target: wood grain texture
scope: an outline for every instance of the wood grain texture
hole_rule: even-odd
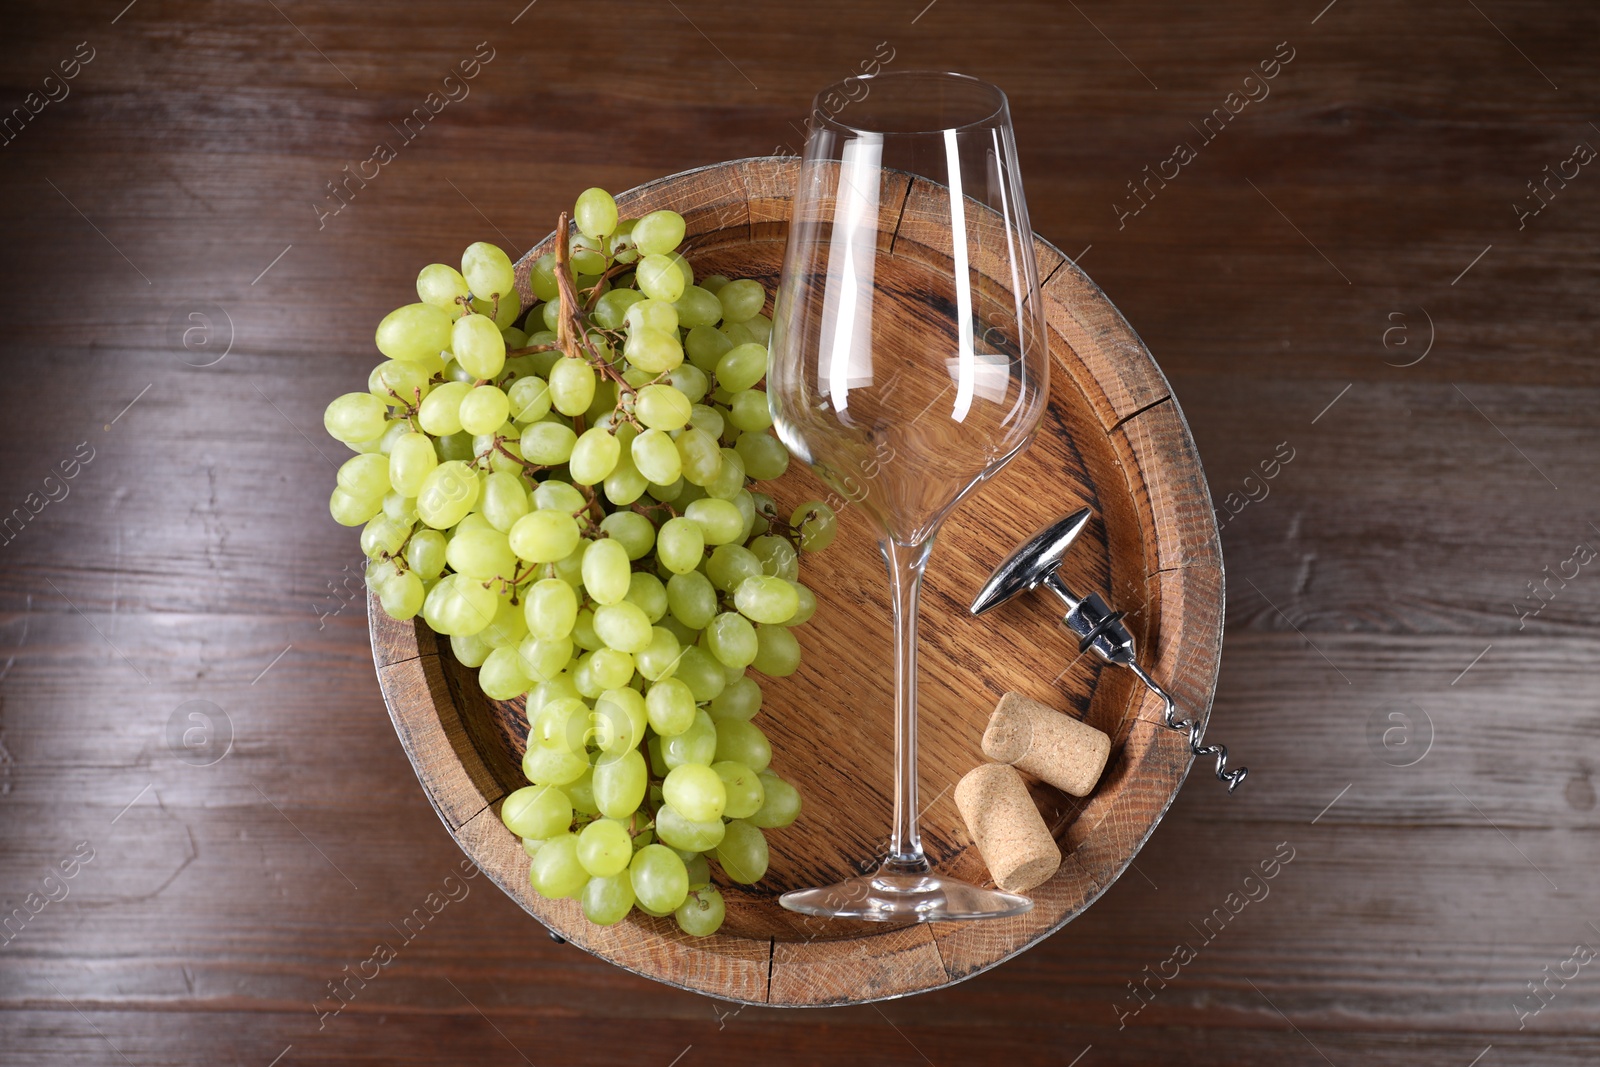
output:
[[[980,1064],[1410,1067],[1576,1067],[1596,1060],[1600,985],[1588,967],[1534,1018],[1519,1021],[1513,999],[1594,934],[1600,586],[1590,565],[1524,619],[1528,586],[1596,535],[1600,205],[1588,166],[1521,227],[1512,206],[1594,132],[1593,49],[1600,11],[1572,0],[1171,4],[1168,0],[901,4],[834,0],[753,10],[723,1],[591,4],[244,4],[17,0],[0,35],[0,115],[10,115],[85,40],[96,57],[0,151],[1,335],[0,515],[30,514],[0,549],[0,912],[16,909],[78,840],[98,856],[0,952],[0,1061],[53,1065],[569,1063]],[[1227,560],[1226,640],[1209,730],[1252,774],[1233,798],[1194,772],[1130,870],[1056,935],[968,982],[890,1003],[794,1012],[735,1006],[642,978],[548,937],[509,896],[479,877],[335,1017],[327,983],[364,960],[465,858],[418,786],[375,679],[354,537],[324,513],[339,449],[318,430],[326,400],[365,381],[378,318],[410,297],[416,269],[484,238],[523,253],[586,185],[620,189],[697,166],[799,146],[811,94],[869,60],[883,41],[887,69],[960,69],[1001,84],[1010,95],[1034,228],[1091,276],[1158,359],[1203,458]],[[1151,1004],[1120,1027],[1114,1008],[1283,840],[1299,855]],[[321,229],[313,207],[351,170],[483,40],[496,58]],[[228,754],[210,767],[180,761],[165,734],[174,712],[201,699],[232,723]],[[1103,499],[1073,581],[1117,594],[1126,581],[1165,586],[1140,563],[1113,579],[1099,554],[1107,532],[1138,523]],[[1296,56],[1212,141],[1194,131],[1282,41]],[[1025,690],[1063,705],[1116,679],[1060,659]],[[226,355],[188,349],[172,324],[205,305]],[[1054,650],[1064,639],[1046,618],[1018,612],[1008,632]],[[1198,157],[1117,215],[1182,140]],[[45,479],[82,444],[95,449],[65,496]],[[760,176],[749,173],[753,236],[766,224]],[[1433,743],[1418,763],[1404,749],[1431,719]],[[1282,443],[1296,454],[1271,480],[1260,469]],[[971,542],[963,548],[985,569],[1004,547]],[[1161,392],[1132,382],[1122,415]],[[1114,425],[1111,403],[1066,416]]]
[[[786,889],[828,883],[878,862],[889,778],[880,764],[890,749],[885,591],[871,547],[876,535],[860,508],[845,508],[837,550],[810,561],[806,573],[818,595],[817,624],[802,631],[808,663],[793,679],[766,679],[763,724],[774,744],[774,766],[809,798],[800,821],[772,837],[773,863],[762,883],[747,887],[720,880],[729,911],[722,932],[698,950],[692,939],[662,936],[669,923],[637,915],[602,933],[591,928],[573,902],[546,902],[520,877],[495,878],[525,908],[570,942],[649,976],[737,1001],[810,1006],[887,998],[926,990],[980,972],[1059,928],[1119,876],[1166,808],[1187,769],[1187,748],[1155,744],[1136,721],[1143,698],[1132,676],[1095,669],[1076,677],[1094,683],[1046,695],[1113,735],[1116,745],[1101,787],[1087,803],[1034,783],[1055,834],[1085,849],[1087,881],[1070,865],[1046,906],[1013,924],[1028,935],[957,940],[943,959],[932,933],[888,932],[871,924],[820,923],[781,909],[775,897]],[[976,557],[1016,544],[1077,501],[1111,502],[1088,545],[1075,547],[1072,571],[1084,573],[1083,556],[1100,564],[1088,588],[1102,589],[1136,619],[1135,630],[1160,635],[1154,653],[1196,708],[1208,708],[1220,643],[1220,567],[1206,486],[1176,403],[1168,398],[1107,432],[1084,413],[1108,402],[1095,371],[1142,349],[1124,333],[1110,352],[1103,334],[1082,337],[1078,354],[1057,333],[1054,409],[1039,440],[945,526],[923,624],[930,664],[922,683],[925,846],[937,867],[974,881],[990,880],[953,804],[953,782],[983,758],[977,743],[993,703],[988,692],[1037,687],[1037,649],[1058,647],[1071,658],[1046,606],[1019,601],[997,613],[998,635],[972,623],[965,608],[989,571]],[[527,865],[516,838],[486,827],[487,808],[519,785],[528,725],[522,700],[489,701],[442,644],[438,655],[383,668],[385,697],[424,787],[470,857],[491,873]],[[780,208],[800,177],[793,160],[757,159],[690,171],[618,195],[625,216],[670,207],[686,217],[685,253],[697,271],[776,282],[785,234]],[[884,180],[881,273],[902,257],[947,257],[934,222],[945,202],[926,182],[888,173]],[[370,598],[377,660],[388,664],[432,643],[422,623],[396,627]],[[821,492],[810,472],[795,470],[772,487],[782,512]],[[744,970],[700,966],[701,953],[738,955],[770,966],[770,983],[753,986]],[[1167,603],[1200,611],[1164,616],[1147,583],[1160,570],[1173,587]],[[765,219],[761,240],[750,238],[752,186]],[[547,237],[517,264],[520,282],[552,241]],[[1017,641],[1011,632],[1020,621],[1043,631],[1034,641]],[[965,955],[977,946],[995,946],[992,957]],[[818,737],[829,739],[825,758],[816,758]],[[976,272],[1002,266],[974,260]],[[1072,822],[1081,811],[1093,828]]]

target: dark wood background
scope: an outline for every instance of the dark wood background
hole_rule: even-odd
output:
[[[19,1064],[680,1063],[1045,1064],[1592,1064],[1600,1054],[1600,965],[1576,963],[1600,943],[1596,818],[1600,573],[1595,466],[1600,172],[1572,163],[1538,215],[1527,185],[1599,141],[1593,5],[1479,0],[1175,3],[567,3],[366,4],[24,1],[6,6],[0,104],[8,114],[77,51],[94,57],[0,148],[5,368],[0,513],[26,509],[0,548],[0,897],[4,912],[56,895],[0,949],[0,1061]],[[461,856],[428,807],[384,715],[368,651],[354,540],[324,509],[339,448],[320,434],[322,405],[365,379],[376,318],[407,298],[416,269],[482,237],[526,248],[584,185],[626,186],[696,165],[795,147],[811,92],[867,62],[884,41],[892,69],[956,68],[997,81],[1011,93],[1036,229],[1081,261],[1151,346],[1185,407],[1225,520],[1229,623],[1212,733],[1253,770],[1237,798],[1197,773],[1130,873],[1082,918],[1027,955],[949,991],[882,1005],[800,1012],[730,1007],[638,979],[551,940],[484,880],[470,881],[336,1017],[313,1008],[455,870]],[[340,213],[317,222],[322,195],[486,40],[494,58]],[[1210,144],[1192,130],[1283,43],[1295,57]],[[1285,841],[1295,859],[1209,943],[1194,928]],[[1128,186],[1182,140],[1199,153],[1134,216]],[[1138,1014],[1128,985],[1163,967],[1179,941],[1202,947]],[[172,724],[210,732],[218,761],[195,767],[174,755]],[[94,856],[65,881],[45,877],[84,840]],[[1292,448],[1271,480],[1245,479]]]

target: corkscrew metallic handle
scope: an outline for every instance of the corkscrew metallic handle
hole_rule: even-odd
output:
[[[1092,650],[1109,663],[1127,667],[1164,703],[1163,725],[1187,733],[1190,750],[1194,756],[1213,756],[1216,760],[1215,774],[1231,795],[1248,774],[1245,767],[1227,770],[1227,748],[1221,744],[1205,745],[1202,741],[1204,726],[1198,720],[1180,717],[1174,698],[1138,664],[1133,637],[1121,620],[1124,613],[1114,610],[1096,593],[1079,598],[1065,584],[1058,572],[1064,554],[1091,517],[1091,509],[1083,508],[1050,525],[1013,551],[997,568],[971,605],[971,614],[980,615],[1021,592],[1043,585],[1057,596],[1066,608],[1063,623],[1080,638],[1079,654]]]

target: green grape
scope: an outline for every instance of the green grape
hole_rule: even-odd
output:
[[[383,513],[395,521],[414,525],[418,520],[415,497],[407,497],[393,490],[383,496]]]
[[[631,884],[639,904],[660,913],[673,912],[687,897],[687,871],[681,859],[667,845],[651,844],[635,852],[629,868]]]
[[[800,548],[804,551],[821,551],[832,543],[837,533],[837,517],[834,509],[825,503],[813,500],[803,504],[796,508],[790,517],[790,524],[800,529]]]
[[[621,508],[636,502],[649,486],[649,481],[638,470],[634,463],[630,448],[626,447],[621,450],[616,467],[604,481],[604,490],[608,500]],[[618,440],[623,441],[619,431]]]
[[[573,644],[569,637],[543,637],[531,633],[518,647],[521,671],[533,681],[547,681],[555,677],[571,660],[573,653]]]
[[[743,323],[759,314],[766,303],[766,294],[760,282],[749,279],[740,279],[721,287],[716,294],[722,306],[724,323]]]
[[[759,828],[747,821],[738,819],[728,822],[723,840],[716,848],[715,855],[724,872],[732,881],[742,884],[754,884],[765,875],[769,860],[768,847],[764,836]]]
[[[801,652],[797,641],[786,627],[773,625],[757,626],[759,651],[752,665],[757,671],[772,677],[785,677],[794,673],[800,664]]]
[[[517,561],[509,546],[507,535],[490,527],[481,529],[457,529],[451,537],[447,551],[447,562],[455,571],[481,581],[487,581],[497,577],[508,578],[515,574]]]
[[[648,783],[647,765],[644,757],[637,747],[630,747],[613,758],[603,758],[595,765],[593,782],[595,800],[601,814],[614,819],[625,819],[638,809],[644,798]]]
[[[477,384],[475,376],[458,362],[451,360],[444,369],[442,375],[448,381],[469,385]]]
[[[624,348],[624,353],[629,362],[639,369],[653,375],[670,371],[683,362],[683,349],[675,333],[646,326],[639,326],[631,331]],[[629,312],[635,311],[644,304],[636,304]]]
[[[518,424],[528,424],[540,421],[551,409],[551,397],[547,381],[536,374],[518,378],[512,385],[508,394],[511,416]]]
[[[591,876],[604,877],[615,875],[626,869],[633,855],[632,840],[626,829],[617,821],[602,818],[592,822],[582,830],[578,837],[577,855],[580,863]]]
[[[463,254],[461,272],[473,295],[487,298],[496,294],[514,297],[514,273],[512,263],[504,251],[492,244],[485,242],[475,242],[467,247]]]
[[[747,721],[735,719],[725,719],[716,723],[717,738],[715,756],[717,762],[732,761],[757,772],[767,769],[772,756],[770,744],[759,727]]]
[[[716,328],[706,325],[692,327],[684,342],[687,357],[693,366],[708,374],[714,372],[722,356],[734,347],[727,337]]]
[[[728,804],[728,791],[722,783],[722,776],[702,763],[683,763],[667,773],[667,779],[661,785],[661,795],[679,814],[693,822],[705,822],[722,817],[723,810]],[[662,745],[662,756],[667,754],[667,745]],[[699,854],[707,849],[696,848]]]
[[[646,298],[629,306],[625,315],[625,322],[630,332],[646,328],[660,331],[676,338],[680,325],[676,309],[671,303]]]
[[[515,377],[533,373],[531,355],[512,356],[508,354],[506,365],[502,373]],[[500,329],[508,350],[523,348],[528,344],[526,332],[512,325]]]
[[[699,284],[714,294],[727,285],[730,279],[726,276],[721,274],[714,274],[700,280]]]
[[[695,570],[703,559],[705,544],[704,532],[700,524],[685,516],[677,516],[664,523],[658,531],[656,548],[658,561],[670,571],[677,575],[683,575]]]
[[[325,410],[324,423],[327,432],[337,440],[347,443],[362,442],[379,437],[386,429],[388,408],[384,401],[368,392],[344,394],[330,403]]]
[[[742,323],[732,323],[726,322],[718,329],[733,347],[743,344],[755,343],[755,334]]]
[[[723,416],[717,409],[709,405],[696,403],[691,409],[689,422],[714,439],[721,439],[725,425]]]
[[[674,675],[675,679],[683,681],[689,688],[697,702],[713,700],[726,687],[727,681],[721,665],[710,653],[698,647],[691,646],[683,649],[682,655]]]
[[[431,388],[430,375],[427,369],[413,361],[388,360],[375,366],[368,379],[368,391],[392,408],[403,408],[415,405]]]
[[[683,517],[700,528],[705,544],[717,546],[734,542],[744,525],[744,518],[737,506],[726,500],[706,498],[690,503],[685,510]]]
[[[513,647],[498,647],[491,651],[480,668],[478,678],[480,687],[486,696],[495,700],[508,701],[525,694],[534,682],[522,670],[517,650]]]
[[[383,455],[374,453],[354,456],[339,467],[336,476],[336,484],[353,495],[363,498],[382,497],[391,489],[391,480],[388,472],[389,462]]]
[[[777,438],[766,433],[742,432],[733,446],[744,460],[748,476],[760,481],[770,481],[781,477],[787,469],[789,461],[789,452]]]
[[[742,324],[753,336],[756,343],[767,345],[771,337],[773,326],[772,320],[764,315],[756,315]]]
[[[683,733],[694,724],[697,710],[695,696],[687,684],[675,677],[667,677],[653,683],[645,694],[649,726],[663,738]]]
[[[578,857],[578,836],[569,832],[549,837],[532,860],[530,868],[530,881],[538,893],[549,900],[577,897],[589,878]]]
[[[465,382],[447,382],[435,387],[423,400],[419,408],[417,421],[425,432],[436,437],[444,437],[461,432],[460,409],[461,404],[473,387]]]
[[[590,726],[591,709],[579,696],[553,695],[564,691],[565,686],[553,685],[549,691],[553,696],[541,705],[536,713],[530,717],[528,745],[538,745],[579,755],[583,754]]]
[[[573,817],[573,809],[566,795],[558,787],[530,785],[513,791],[503,802],[500,813],[502,821],[512,833],[525,838],[548,839],[567,832]]]
[[[368,522],[362,532],[360,543],[363,553],[370,558],[382,556],[392,556],[398,554],[412,531],[413,523],[405,523],[395,520],[381,512]]]
[[[591,922],[600,926],[611,926],[621,921],[632,909],[635,903],[635,896],[629,873],[625,871],[608,877],[594,877],[589,879],[580,892],[579,898],[584,915]]]
[[[596,389],[596,375],[593,367],[584,360],[575,358],[563,358],[554,364],[548,377],[548,381],[553,407],[563,415],[572,416],[583,414],[587,410],[594,398]]]
[[[447,540],[438,530],[426,529],[414,532],[406,547],[405,558],[410,570],[426,581],[436,578],[441,574],[447,558]]]
[[[578,598],[571,585],[558,578],[546,578],[532,584],[524,593],[524,612],[529,632],[537,638],[548,639],[565,639],[572,633],[578,613]]]
[[[747,542],[751,537],[754,524],[757,517],[756,506],[753,495],[747,490],[742,489],[732,496],[731,501],[739,512],[741,516],[741,527],[740,534],[734,543]]]
[[[691,283],[684,288],[675,302],[681,328],[691,329],[698,326],[713,326],[720,320],[722,313],[721,304],[714,293]]]
[[[651,212],[637,220],[632,231],[632,237],[641,255],[646,256],[659,254],[663,255],[676,249],[683,239],[686,231],[685,221],[681,215],[674,211],[664,209]]]
[[[476,379],[491,379],[500,373],[504,365],[506,353],[505,341],[494,321],[483,314],[471,314],[458,319],[452,327],[451,348],[459,365]]]
[[[785,538],[773,535],[765,535],[753,540],[748,547],[761,563],[763,575],[794,581],[798,576],[798,556],[792,544]]]
[[[461,665],[474,668],[479,667],[484,663],[492,649],[476,635],[450,635],[451,652]]]
[[[374,591],[385,581],[403,572],[401,567],[394,559],[369,559],[364,569],[365,583],[368,589]]]
[[[607,330],[618,330],[626,320],[626,315],[629,308],[646,297],[636,289],[611,289],[596,301],[595,309],[590,313],[590,318],[595,325]]]
[[[734,392],[730,406],[729,420],[737,430],[749,432],[761,432],[773,425],[767,393],[759,389],[751,388]]]
[[[416,496],[418,516],[427,525],[436,529],[448,529],[459,523],[468,513],[477,501],[481,488],[479,476],[464,461],[452,460],[436,465],[424,478]]]
[[[523,772],[529,781],[539,784],[569,785],[582,777],[589,767],[587,760],[579,753],[575,753],[560,745],[530,744],[525,754],[523,762]]]
[[[649,646],[652,636],[651,623],[642,610],[632,603],[624,601],[614,604],[602,605],[594,610],[594,631],[607,646],[624,652],[635,653]]]
[[[503,391],[492,385],[482,385],[470,390],[460,402],[458,414],[462,430],[475,435],[492,433],[506,422],[510,409],[509,400]]]
[[[721,777],[726,790],[727,800],[723,815],[731,819],[748,819],[759,811],[764,802],[764,789],[758,772],[736,761],[720,760],[710,767]]]
[[[731,393],[737,393],[751,388],[765,376],[768,357],[767,349],[760,344],[751,343],[740,345],[730,350],[719,359],[715,372],[719,386]]]
[[[747,578],[764,573],[761,561],[751,550],[738,545],[728,544],[719,546],[712,552],[707,562],[705,574],[716,589],[731,593]]]
[[[758,773],[763,787],[764,799],[760,809],[747,820],[757,827],[769,829],[785,827],[793,823],[800,813],[802,804],[799,793],[791,784],[769,771],[763,771]]]
[[[637,561],[645,557],[655,545],[656,531],[650,520],[643,515],[632,511],[617,511],[607,515],[599,527],[624,548],[630,561]]]
[[[649,645],[634,655],[636,669],[646,680],[654,682],[670,676],[676,668],[681,649],[680,643],[671,630],[660,626],[652,627],[652,637]]]
[[[677,301],[683,294],[687,283],[677,264],[665,255],[654,254],[645,256],[638,262],[635,272],[636,283],[640,291],[650,298],[670,303]]]
[[[595,703],[595,718],[607,725],[613,743],[604,747],[608,754],[636,750],[649,724],[646,698],[634,688],[619,687],[605,691]]]
[[[682,362],[667,373],[667,382],[684,394],[691,404],[698,403],[705,399],[711,387],[711,383],[708,372],[690,362]]]
[[[797,606],[795,613],[784,625],[790,627],[800,625],[810,620],[814,615],[817,608],[817,600],[813,591],[801,583],[791,582],[796,592]]]
[[[704,634],[705,646],[720,663],[728,667],[739,668],[748,667],[755,658],[758,648],[758,643],[754,627],[744,616],[736,612],[724,612],[714,618]]]
[[[638,472],[654,484],[667,485],[677,480],[681,474],[681,458],[676,444],[670,436],[658,429],[648,429],[633,439],[630,448],[631,457]]]
[[[678,436],[675,443],[679,454],[682,477],[692,485],[703,486],[717,475],[722,465],[721,452],[716,440],[702,430],[691,426]]]
[[[615,200],[605,189],[591,186],[578,196],[574,210],[574,219],[580,231],[589,238],[604,238],[617,230],[618,212]]]
[[[599,605],[609,605],[621,602],[628,592],[631,570],[626,548],[614,540],[609,538],[589,543],[583,558],[582,571],[584,585],[591,598]]]
[[[407,571],[385,580],[378,588],[380,602],[386,614],[395,620],[402,621],[412,618],[420,611],[425,599],[425,587],[422,580],[413,572]]]
[[[710,870],[704,855],[693,853],[687,856],[680,854],[680,858],[684,860],[688,874],[692,893],[695,888],[707,887],[710,882]]]
[[[679,927],[683,932],[692,936],[709,936],[720,928],[725,918],[725,904],[722,894],[716,888],[708,886],[689,893],[685,901],[676,910],[674,914]]]
[[[569,676],[565,674],[558,674],[550,680],[542,683],[531,692],[525,706],[531,726],[536,720],[536,715],[549,704],[560,699],[576,699],[578,694]]]
[[[431,364],[438,361],[442,351],[449,348],[453,315],[429,303],[413,303],[392,311],[381,320],[376,330],[375,341],[377,347],[384,357]]]
[[[700,630],[708,624],[717,611],[717,590],[705,575],[691,569],[685,572],[674,573],[667,583],[668,608],[673,618],[691,630]]]
[[[535,563],[550,563],[564,558],[576,549],[580,538],[578,526],[572,515],[567,512],[541,509],[529,513],[518,520],[509,533],[509,546],[520,559]]]
[[[693,644],[699,640],[699,631],[685,626],[674,617],[670,615],[660,620],[660,628],[666,629],[677,639],[680,647]],[[672,666],[675,672],[676,662]]]
[[[473,435],[459,432],[439,437],[436,442],[436,454],[441,461],[459,460],[471,460],[475,458],[474,439]]]
[[[717,846],[723,838],[725,827],[720,817],[704,820],[691,820],[669,805],[664,805],[655,812],[655,832],[661,842],[672,848],[692,853],[709,851]]]
[[[544,839],[528,838],[522,838],[521,842],[524,853],[531,858],[536,855],[539,849],[544,843]]]
[[[658,622],[667,614],[667,596],[664,583],[655,575],[644,572],[632,572],[629,577],[628,588],[624,599],[640,608],[652,625]]]
[[[759,712],[762,701],[761,687],[753,679],[746,677],[730,683],[709,705],[708,713],[715,722],[730,720],[747,721]]]
[[[578,647],[587,651],[592,651],[606,646],[597,634],[594,627],[594,612],[587,608],[581,608],[573,625],[572,639]]]
[[[577,438],[568,462],[570,475],[576,484],[591,485],[601,482],[614,471],[621,456],[621,443],[610,433],[602,427],[593,427]]]
[[[692,406],[685,395],[677,389],[668,384],[655,384],[646,386],[639,391],[635,404],[636,415],[647,427],[663,431],[672,431],[680,429],[689,423],[692,413]]]
[[[451,574],[441,578],[427,595],[422,610],[423,617],[430,627],[439,634],[468,636],[475,634],[486,628],[493,619],[498,605],[498,597],[481,582],[460,574]]]
[[[696,711],[692,724],[683,732],[661,739],[660,749],[664,764],[670,769],[690,764],[708,765],[714,760],[717,742],[716,726],[705,711]]]
[[[559,294],[559,289],[555,274],[556,264],[556,255],[552,252],[543,255],[536,260],[530,271],[529,284],[537,300],[550,301],[556,300]]]
[[[587,765],[578,779],[563,788],[571,799],[575,811],[587,815],[598,815],[598,808],[593,799],[592,781],[593,768]]]
[[[484,477],[480,499],[480,510],[484,517],[494,529],[506,534],[517,521],[531,510],[529,495],[522,480],[516,475],[505,472],[493,472]]]
[[[653,499],[661,502],[670,503],[676,501],[687,487],[681,476],[669,483],[659,484],[652,483],[648,488],[648,492]]]
[[[542,421],[526,426],[520,439],[520,446],[523,457],[530,462],[546,466],[552,466],[567,463],[576,444],[577,436],[570,426],[560,422]]]
[[[763,575],[749,577],[739,585],[735,594],[735,605],[744,616],[758,623],[784,624],[794,616],[799,606],[799,595],[793,583],[783,578]]]
[[[722,501],[733,501],[744,489],[746,477],[742,458],[732,448],[720,448],[721,463],[716,475],[705,483],[703,488],[707,497]],[[743,531],[747,525],[743,509],[739,509],[741,516],[739,530]],[[753,508],[750,517],[753,521]]]
[[[487,627],[477,635],[482,640],[492,648],[510,647],[514,649],[526,637],[528,633],[521,606],[512,603],[509,597],[498,597],[495,616]]]
[[[566,482],[556,479],[549,479],[538,484],[533,493],[533,501],[536,509],[550,510],[575,513],[584,509],[586,502],[581,492]]]

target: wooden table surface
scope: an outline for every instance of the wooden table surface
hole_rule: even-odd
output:
[[[466,2],[455,4],[20,0],[5,12],[0,169],[6,369],[0,455],[0,880],[0,1062],[22,1064],[696,1064],[756,1055],[779,1064],[1593,1064],[1600,1056],[1600,854],[1594,776],[1600,764],[1600,507],[1596,507],[1600,200],[1593,5],[1502,0],[991,3]],[[956,68],[997,81],[1011,93],[1035,228],[1082,262],[1150,345],[1188,415],[1224,521],[1229,623],[1212,730],[1252,771],[1236,798],[1196,773],[1132,870],[1080,919],[1023,957],[948,991],[880,1005],[796,1012],[732,1007],[636,978],[550,939],[484,879],[462,879],[459,852],[429,808],[385,716],[370,661],[354,534],[331,523],[324,504],[340,449],[319,430],[323,404],[365,377],[376,318],[407,297],[416,268],[482,237],[525,249],[584,185],[626,186],[700,164],[797,148],[811,92],[875,59],[893,69]],[[329,983],[377,970],[337,1015]],[[329,195],[384,142],[390,160]]]

